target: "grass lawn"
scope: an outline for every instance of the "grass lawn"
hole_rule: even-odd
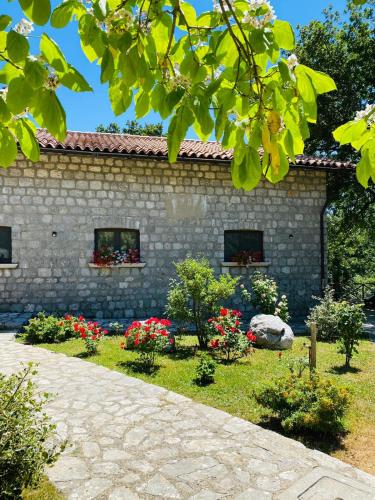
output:
[[[54,485],[45,477],[41,482],[38,488],[34,489],[25,489],[22,494],[22,500],[63,500],[64,497],[60,494]]]
[[[230,365],[218,365],[214,384],[206,387],[199,387],[193,381],[199,353],[194,349],[196,338],[191,336],[185,336],[177,339],[178,354],[170,355],[163,355],[158,358],[159,369],[151,375],[137,372],[132,364],[137,357],[136,353],[120,350],[119,345],[124,337],[108,337],[101,342],[99,354],[84,359],[166,388],[255,423],[265,425],[266,412],[254,400],[254,393],[270,381],[287,373],[288,369],[286,365],[288,359],[307,355],[307,349],[304,344],[309,345],[308,337],[297,337],[292,350],[284,352],[280,361],[277,352],[259,349],[249,358],[240,360]],[[324,441],[305,442],[369,472],[375,473],[375,365],[374,361],[375,347],[370,341],[362,340],[359,347],[360,354],[354,358],[352,371],[345,372],[341,369],[345,356],[337,354],[335,344],[318,343],[318,370],[324,375],[349,388],[352,393],[352,403],[345,422],[349,432],[341,444]],[[83,357],[84,343],[78,338],[61,344],[41,344],[42,347],[71,356]]]

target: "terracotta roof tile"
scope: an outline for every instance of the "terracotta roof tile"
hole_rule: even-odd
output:
[[[44,129],[39,129],[37,133],[38,140],[42,149],[52,149],[66,151],[80,151],[145,156],[166,158],[168,154],[167,137],[147,136],[138,136],[134,135],[68,131],[64,142],[59,142]],[[218,142],[204,142],[196,140],[183,140],[178,157],[181,160],[185,158],[200,160],[230,162],[233,155],[233,150],[223,150]],[[318,158],[301,155],[296,158],[296,166],[309,167],[328,170],[352,169],[354,165],[325,158]]]

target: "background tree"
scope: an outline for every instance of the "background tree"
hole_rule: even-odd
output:
[[[299,36],[295,51],[300,62],[330,74],[335,81],[337,88],[336,92],[318,96],[319,115],[316,124],[312,124],[310,128],[310,138],[306,141],[305,148],[306,154],[326,156],[333,156],[346,161],[358,161],[359,155],[348,146],[340,148],[332,135],[332,131],[344,123],[354,119],[357,111],[362,109],[368,103],[373,103],[375,99],[375,48],[374,37],[375,33],[374,0],[369,0],[367,6],[362,8],[355,6],[350,0],[343,15],[335,11],[330,7],[324,11],[325,19],[321,21],[313,21],[304,27],[299,26]]]
[[[375,99],[374,76],[375,72],[374,13],[375,0],[369,0],[364,8],[357,8],[353,2],[348,2],[344,16],[330,8],[325,10],[325,19],[321,21],[314,21],[303,27],[299,27],[300,34],[296,47],[296,53],[303,64],[310,65],[333,76],[337,85],[337,92],[324,95],[318,97],[319,113],[317,124],[311,126],[311,137],[306,141],[305,150],[307,154],[333,157],[343,161],[358,161],[360,155],[349,146],[339,147],[332,134],[332,130],[345,122],[352,120],[357,112]],[[360,278],[370,279],[375,276],[375,190],[372,182],[366,190],[356,182],[355,175],[348,172],[337,172],[329,176],[328,193],[329,198],[328,221],[329,270],[330,278],[337,294],[342,294],[344,289]]]
[[[120,133],[132,135],[149,136],[163,136],[163,126],[162,122],[154,124],[150,123],[141,124],[135,120],[128,120],[125,125],[125,127],[121,129],[119,125],[115,122],[111,122],[107,127],[101,124],[96,127],[96,132],[115,133]]]

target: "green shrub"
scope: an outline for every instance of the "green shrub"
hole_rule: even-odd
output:
[[[32,344],[45,343],[59,343],[73,336],[73,333],[64,329],[61,324],[61,319],[52,315],[47,315],[43,312],[39,312],[36,317],[30,319],[24,329],[26,341]]]
[[[56,460],[63,448],[51,445],[47,445],[47,440],[51,440],[54,436],[55,426],[51,424],[48,416],[44,413],[43,408],[49,395],[36,393],[34,385],[30,377],[37,373],[31,364],[19,372],[8,377],[0,374],[0,484],[1,490],[0,499],[14,499],[19,498],[23,489],[27,487],[36,487],[43,475],[45,465],[51,464]]]
[[[354,353],[358,352],[357,347],[362,334],[364,317],[362,304],[351,304],[345,301],[335,301],[333,289],[327,288],[323,297],[318,299],[319,303],[311,310],[306,323],[310,328],[312,323],[315,323],[317,327],[317,335],[319,340],[333,341],[337,341],[340,354],[345,354],[346,358],[345,365],[348,368]]]
[[[279,301],[279,291],[278,286],[275,280],[260,272],[256,272],[250,277],[251,291],[250,293],[243,284],[241,287],[242,291],[242,296],[246,301],[251,303],[261,314],[267,314],[279,316],[286,324],[290,318],[288,307],[288,301],[286,296],[282,295]]]
[[[229,274],[221,275],[219,279],[215,278],[214,272],[207,259],[203,258],[199,259],[188,258],[183,261],[175,264],[178,280],[171,281],[167,299],[166,313],[170,318],[186,322],[193,322],[194,324],[200,347],[206,350],[208,342],[207,320],[218,311],[221,303],[229,298],[234,294],[239,278],[232,277]]]
[[[317,305],[311,309],[308,317],[306,323],[309,328],[311,328],[311,324],[315,323],[317,327],[317,336],[318,340],[334,342],[338,337],[338,302],[335,301],[334,296],[334,291],[329,286],[325,290],[323,297],[319,298],[314,297],[319,301]]]
[[[363,330],[363,322],[365,317],[363,311],[363,304],[350,304],[344,301],[339,303],[338,308],[338,352],[345,355],[345,367],[350,368],[350,362],[354,353],[358,353],[359,338],[361,338]]]
[[[216,367],[216,363],[209,355],[204,354],[200,358],[196,368],[196,376],[195,380],[196,384],[202,386],[210,384],[214,382],[214,378]]]
[[[344,431],[342,420],[349,405],[349,394],[347,389],[338,387],[328,380],[323,380],[315,373],[310,377],[293,374],[278,380],[270,386],[263,389],[256,397],[257,402],[274,413],[286,432],[298,433],[303,432],[310,432],[334,436]]]

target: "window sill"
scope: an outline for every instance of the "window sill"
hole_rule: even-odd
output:
[[[0,270],[3,269],[14,269],[18,267],[18,263],[0,263]]]
[[[107,266],[99,265],[93,263],[89,263],[88,266],[91,268],[104,269],[123,268],[144,268],[146,265],[146,263],[126,263],[115,265],[111,265]]]
[[[271,262],[255,262],[248,264],[243,264],[235,262],[221,262],[221,267],[225,268],[238,267],[267,267],[271,265]]]

